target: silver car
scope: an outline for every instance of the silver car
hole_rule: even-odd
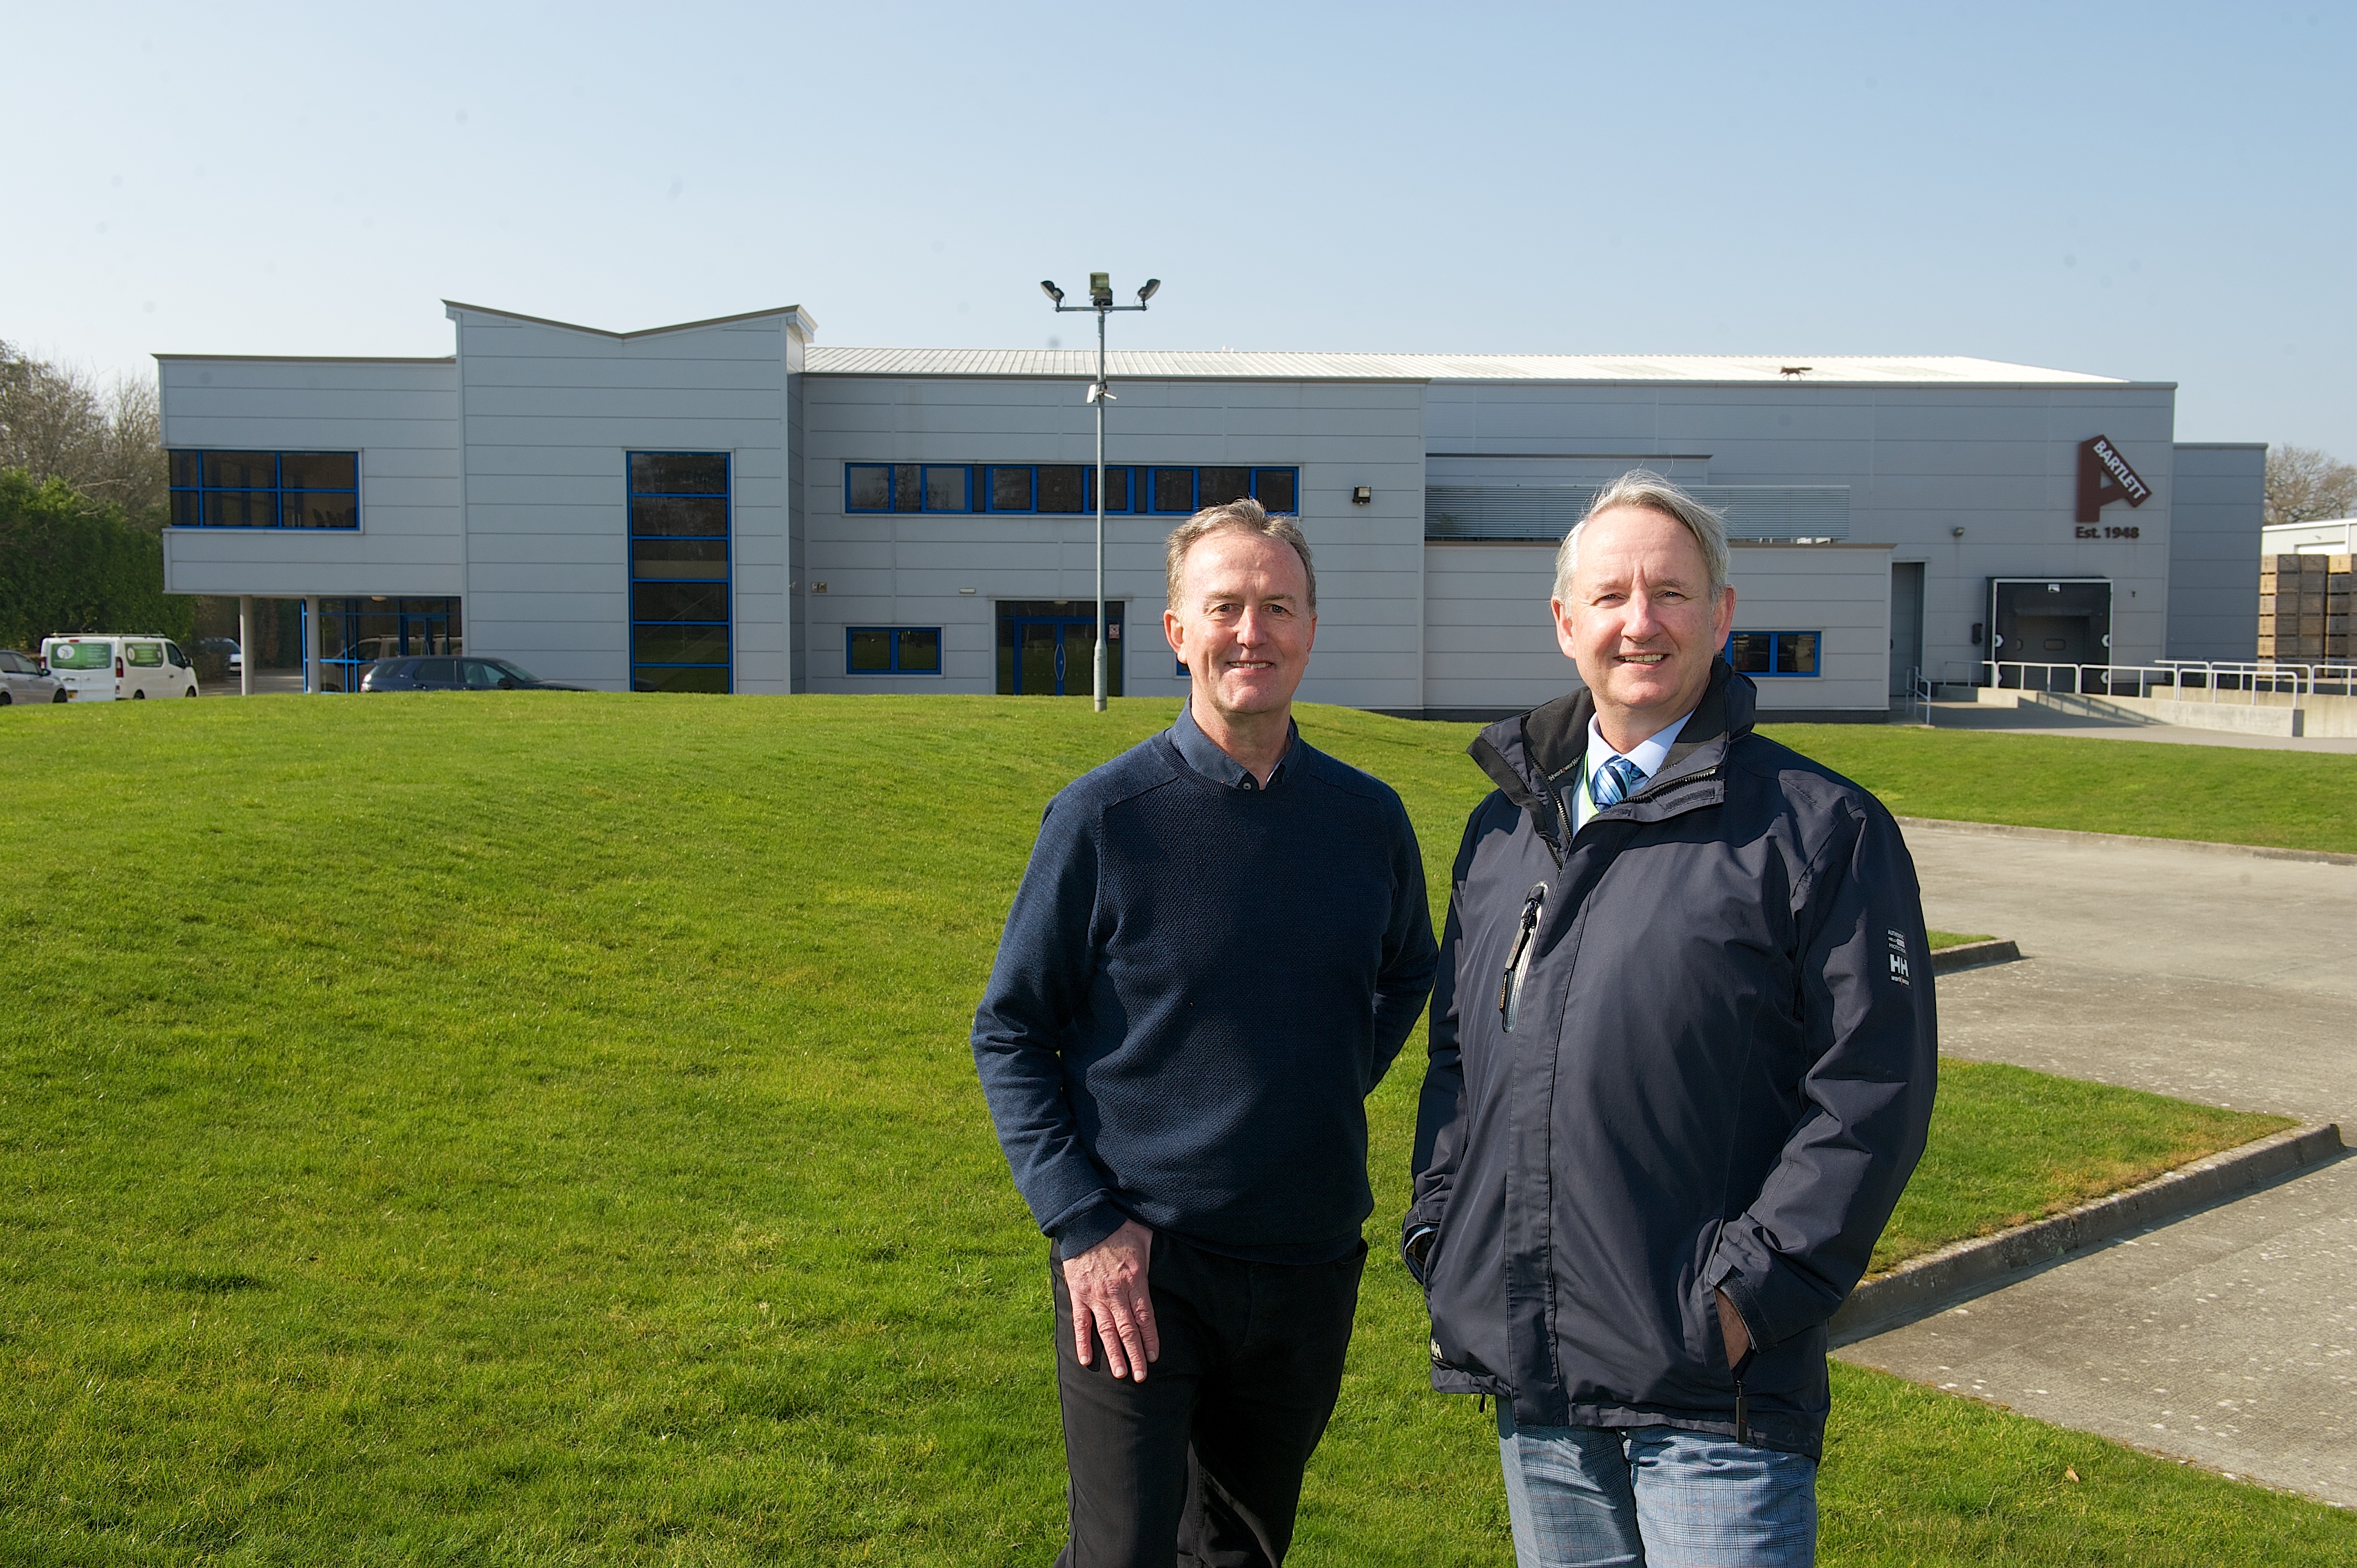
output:
[[[45,671],[38,660],[22,652],[12,650],[0,650],[0,707],[18,703],[65,703],[70,699],[62,684]]]

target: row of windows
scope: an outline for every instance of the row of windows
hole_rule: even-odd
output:
[[[1819,674],[1821,633],[1814,631],[1736,631],[1730,636],[1725,651],[1727,659],[1736,671],[1752,676],[1815,676]]]
[[[942,669],[942,628],[853,628],[846,630],[846,672],[851,674],[940,673]],[[1730,636],[1725,652],[1735,670],[1751,676],[1819,676],[1821,633],[1813,631],[1737,631]],[[1180,680],[1188,677],[1185,664],[1178,663],[1174,672]]]
[[[1095,467],[1092,465],[852,464],[845,465],[845,508],[847,512],[984,512],[1078,515],[1096,510]],[[1105,510],[1182,515],[1233,499],[1254,499],[1272,513],[1298,512],[1298,467],[1109,466],[1105,471]]]
[[[172,524],[184,527],[358,528],[358,454],[177,451],[170,452]],[[850,465],[845,467],[845,509],[856,512],[986,512],[1077,515],[1094,512],[1096,469],[1084,465]],[[698,570],[663,575],[725,577],[729,508],[728,456],[725,454],[630,453],[630,524],[634,560],[697,565]],[[1272,513],[1298,511],[1297,467],[1116,466],[1105,469],[1106,511],[1181,515],[1236,499],[1255,499]]]
[[[172,525],[181,527],[352,529],[358,528],[358,454],[350,452],[235,452],[174,450],[168,454]]]

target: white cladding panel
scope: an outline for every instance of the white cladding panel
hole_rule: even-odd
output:
[[[629,689],[628,453],[634,451],[724,452],[730,455],[734,681],[738,693],[789,690],[787,559],[787,381],[791,331],[783,314],[624,338],[455,306],[462,371],[469,590],[467,635],[469,650],[511,656],[549,680],[609,690]]]
[[[1887,545],[1861,544],[1737,544],[1732,550],[1731,574],[1737,592],[1736,631],[1816,631],[1820,634],[1818,675],[1808,677],[1755,676],[1762,719],[1792,710],[1888,712],[1890,570],[1893,551]]]
[[[997,690],[996,603],[1002,600],[1093,601],[1093,518],[1011,514],[846,514],[843,467],[847,462],[1092,463],[1094,422],[1080,382],[812,375],[802,378],[806,430],[804,651],[810,691],[942,690],[986,693]],[[1117,381],[1107,422],[1108,463],[1298,467],[1302,523],[1318,567],[1321,621],[1301,700],[1385,708],[1420,708],[1423,492],[1421,387],[1391,382]],[[1125,694],[1178,696],[1185,688],[1159,625],[1165,606],[1163,541],[1183,516],[1108,514],[1105,592],[1125,606]],[[846,633],[853,627],[940,627],[943,634],[942,676],[852,676],[847,670]],[[1371,504],[1351,502],[1358,486],[1372,489]]]
[[[1555,549],[1541,543],[1451,542],[1426,545],[1426,707],[1442,711],[1495,713],[1536,706],[1580,685],[1575,668],[1559,650],[1550,609]],[[1890,552],[1888,546],[1737,544],[1731,547],[1731,575],[1737,592],[1736,630],[1821,632],[1819,676],[1758,679],[1761,712],[1885,712]]]
[[[2257,444],[2179,446],[2175,449],[2167,656],[2176,659],[2242,661],[2255,659],[2259,565],[2265,506],[2266,446]]]
[[[171,593],[294,597],[371,594],[446,596],[461,593],[464,548],[460,501],[457,370],[454,361],[322,360],[167,358],[158,360],[163,445],[173,449],[356,451],[360,456],[360,529],[353,531],[169,528],[164,533],[166,587]]]
[[[1598,458],[1658,467],[1714,485],[1847,485],[1851,499],[1849,541],[1892,544],[1898,559],[1925,562],[1925,666],[1938,680],[1967,682],[1980,654],[1971,628],[1985,618],[1991,576],[2104,576],[2114,582],[2114,659],[2130,662],[2161,656],[2168,614],[2174,390],[2147,384],[1865,387],[1798,381],[1760,385],[1435,383],[1427,392],[1426,435],[1435,471],[1480,468],[1463,458]],[[2155,491],[2143,508],[2108,507],[2101,527],[2134,527],[2138,538],[2081,540],[2074,522],[2078,443],[2107,435]]]

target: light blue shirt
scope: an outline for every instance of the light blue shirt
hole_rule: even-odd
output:
[[[1664,764],[1668,752],[1691,715],[1691,712],[1623,753],[1616,752],[1602,736],[1598,720],[1592,715],[1588,728],[1588,744],[1577,781],[1572,792],[1576,832],[1587,824],[1598,809],[1591,797],[1587,783],[1616,756],[1623,756],[1640,769],[1648,782]]]

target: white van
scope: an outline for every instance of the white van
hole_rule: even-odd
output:
[[[173,641],[161,636],[142,634],[84,634],[44,639],[40,649],[50,673],[62,684],[70,701],[86,702],[199,695],[199,685],[189,657]]]

